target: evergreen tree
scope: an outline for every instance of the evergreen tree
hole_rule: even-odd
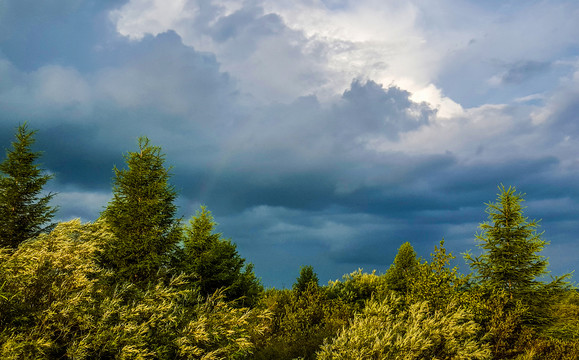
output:
[[[487,211],[490,221],[480,224],[481,233],[475,235],[484,253],[478,257],[474,258],[469,254],[465,256],[477,273],[477,277],[484,287],[496,294],[505,293],[511,301],[520,301],[524,306],[528,307],[527,322],[536,325],[545,323],[549,321],[549,309],[553,302],[553,296],[559,293],[565,285],[564,280],[568,275],[557,278],[550,283],[544,283],[539,278],[547,273],[548,260],[539,254],[548,243],[541,239],[542,233],[537,233],[538,221],[534,220],[530,221],[523,214],[523,194],[515,192],[517,188],[500,186],[497,202],[487,204]]]
[[[168,262],[169,256],[180,239],[180,219],[174,218],[177,209],[174,203],[176,192],[168,182],[170,175],[164,164],[164,157],[160,148],[149,144],[149,139],[143,137],[138,140],[139,152],[130,152],[125,157],[127,169],[114,168],[115,175],[112,199],[102,214],[116,238],[104,244],[102,256],[104,264],[116,271],[120,277],[137,282],[149,279]]]
[[[252,264],[245,264],[245,260],[237,253],[236,245],[227,239],[222,239],[222,234],[213,232],[217,224],[207,207],[203,206],[190,221],[189,226],[185,227],[184,246],[179,258],[176,268],[192,276],[203,295],[210,295],[220,288],[225,288],[225,295],[229,300],[240,299],[244,305],[253,305],[262,289],[257,278],[254,276]]]
[[[296,283],[293,284],[293,290],[300,294],[305,291],[310,287],[319,288],[319,282],[317,274],[314,271],[312,265],[302,266],[301,268],[299,277],[296,279]]]
[[[439,244],[430,255],[430,261],[418,262],[411,273],[411,277],[407,278],[406,287],[406,302],[413,303],[427,300],[432,311],[442,309],[452,302],[463,303],[463,289],[469,285],[469,276],[465,276],[460,274],[457,267],[450,268],[450,261],[456,258],[451,253],[447,251],[444,245],[444,239],[442,239]]]
[[[31,148],[35,141],[34,136],[36,132],[28,129],[27,125],[23,124],[18,127],[16,134],[16,141],[12,142],[12,149],[6,152],[6,158],[0,165],[0,224],[0,246],[15,248],[24,241],[38,235],[51,227],[49,223],[57,209],[48,205],[55,194],[41,195],[43,187],[53,176],[44,173],[35,162],[40,157],[40,152],[33,152]]]
[[[409,242],[406,242],[401,245],[395,258],[393,263],[385,274],[386,282],[389,288],[402,293],[406,293],[408,290],[408,285],[416,272],[419,262],[416,256],[416,254],[412,246]]]

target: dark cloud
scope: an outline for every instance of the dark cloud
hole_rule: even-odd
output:
[[[413,101],[411,93],[397,86],[384,86],[374,81],[354,80],[340,96],[327,100],[301,90],[324,81],[318,70],[319,60],[305,50],[308,40],[303,33],[290,29],[280,16],[248,3],[226,17],[214,1],[198,1],[191,29],[225,47],[219,54],[204,52],[186,45],[173,30],[132,41],[117,34],[108,19],[108,10],[123,5],[123,1],[69,1],[40,3],[36,8],[29,2],[6,1],[0,25],[0,147],[8,148],[16,125],[25,121],[38,130],[37,150],[43,150],[42,165],[56,176],[49,190],[62,193],[55,200],[61,207],[59,219],[81,216],[85,221],[96,218],[109,199],[113,166],[124,167],[122,154],[135,150],[138,136],[145,135],[162,148],[181,196],[178,201],[184,218],[191,216],[199,204],[206,204],[221,224],[218,230],[238,244],[241,254],[254,264],[266,285],[290,286],[299,273],[299,265],[313,264],[323,283],[361,267],[386,271],[402,242],[409,241],[425,259],[442,237],[455,255],[475,247],[474,237],[478,223],[486,220],[485,202],[494,201],[498,184],[513,185],[527,194],[529,217],[543,218],[545,237],[553,242],[553,258],[573,248],[579,205],[579,167],[573,163],[577,130],[577,95],[569,89],[539,105],[490,106],[467,110],[461,119],[440,119],[432,106]],[[500,80],[511,85],[498,88],[495,95],[500,99],[539,87],[538,78],[554,73],[553,61],[515,63]],[[484,73],[470,71],[473,57],[445,64],[452,68],[440,78],[451,94],[477,92],[475,79],[492,77],[497,67],[487,67]],[[220,62],[225,57],[247,78],[239,79],[224,71]],[[550,112],[543,123],[536,125],[529,118],[541,105]],[[576,258],[554,264],[556,273],[571,271]],[[414,149],[409,138],[426,133],[424,149]],[[276,93],[277,102],[257,100],[253,92]],[[345,2],[326,2],[331,9],[344,9]]]
[[[550,112],[545,122],[541,128],[551,136],[552,143],[559,143],[563,141],[575,141],[579,135],[579,89],[575,89],[564,94],[557,96],[552,100],[554,107]]]
[[[38,147],[45,150],[44,165],[55,173],[62,184],[76,183],[88,188],[109,187],[113,165],[122,166],[122,154],[134,149],[138,136],[148,136],[158,143],[171,144],[171,138],[192,133],[173,146],[166,146],[168,151],[179,151],[183,147],[193,150],[215,140],[208,135],[234,118],[232,107],[236,101],[237,91],[227,74],[221,72],[214,56],[196,51],[183,45],[175,33],[170,32],[155,36],[147,36],[141,42],[128,43],[117,51],[109,49],[110,56],[116,60],[94,72],[83,75],[69,68],[55,67],[44,67],[36,72],[26,73],[8,65],[6,72],[12,80],[0,87],[0,103],[5,109],[0,116],[3,144],[8,143],[15,126],[28,120],[31,127],[39,129]],[[86,89],[85,104],[79,102],[78,95],[71,87],[71,82],[84,84]],[[21,93],[15,98],[15,88]],[[192,142],[183,142],[186,138]]]
[[[372,81],[367,81],[364,85],[359,81],[354,81],[351,85],[351,89],[344,92],[343,97],[344,103],[337,108],[336,117],[342,118],[350,124],[339,129],[350,133],[349,128],[368,133],[380,133],[391,139],[396,139],[399,133],[416,129],[420,126],[428,124],[429,119],[437,112],[427,105],[414,103],[409,99],[410,93],[393,86],[385,89],[380,85]]]
[[[315,97],[303,97],[287,105],[275,105],[255,113],[252,119],[241,119],[233,128],[241,131],[218,140],[220,144],[212,158],[221,163],[218,168],[205,163],[196,169],[194,163],[181,164],[196,170],[188,176],[199,186],[183,186],[185,195],[230,211],[261,205],[278,206],[301,209],[320,209],[332,204],[346,204],[353,208],[364,207],[364,211],[377,212],[396,204],[404,208],[410,206],[402,199],[406,196],[412,197],[412,191],[407,189],[402,193],[392,194],[403,180],[411,183],[425,175],[450,165],[455,160],[448,156],[419,157],[415,158],[397,154],[385,154],[378,156],[367,150],[360,142],[366,136],[383,135],[388,138],[396,138],[399,133],[409,131],[425,124],[436,113],[424,104],[417,104],[409,100],[409,93],[393,87],[386,90],[374,82],[363,84],[355,81],[339,103],[334,107],[323,109]],[[393,187],[385,195],[384,187],[389,185]]]
[[[107,19],[107,11],[120,6],[128,0],[107,0],[103,1],[85,0],[40,1],[28,0],[21,1],[7,0],[2,3],[2,11],[0,11],[0,52],[20,69],[28,71],[33,70],[48,64],[56,64],[66,66],[73,66],[80,69],[89,69],[94,67],[101,58],[97,49],[105,44],[107,40],[116,38],[113,26]]]

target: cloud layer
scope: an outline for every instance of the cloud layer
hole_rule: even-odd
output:
[[[579,264],[572,254],[579,250],[574,237],[579,229],[579,166],[577,145],[579,102],[579,5],[566,1],[490,5],[451,0],[431,4],[423,1],[393,2],[376,1],[182,0],[169,2],[157,0],[103,1],[84,0],[48,1],[39,6],[8,0],[0,13],[0,144],[8,148],[15,126],[25,121],[38,130],[38,148],[44,151],[43,166],[56,175],[50,190],[58,191],[59,218],[96,219],[110,197],[112,166],[123,166],[123,154],[134,149],[138,136],[146,135],[166,153],[180,195],[179,206],[184,217],[192,216],[200,204],[206,204],[214,213],[224,235],[232,238],[267,286],[291,286],[302,265],[311,264],[325,281],[362,267],[385,272],[401,243],[409,240],[421,256],[427,256],[441,237],[455,254],[475,248],[474,236],[478,223],[486,220],[484,203],[494,200],[498,184],[514,185],[527,194],[528,216],[541,219],[554,274],[570,272]]]

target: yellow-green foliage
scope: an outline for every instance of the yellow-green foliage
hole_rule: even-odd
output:
[[[359,308],[363,307],[365,301],[373,297],[380,297],[387,293],[387,285],[385,277],[377,275],[375,270],[371,273],[364,273],[361,268],[349,274],[342,276],[342,280],[330,281],[328,287],[329,296],[338,298],[349,304],[356,304]]]
[[[353,316],[353,309],[339,299],[329,299],[324,288],[319,288],[315,283],[311,283],[303,292],[288,290],[269,290],[262,300],[262,306],[270,310],[273,315],[270,328],[258,342],[258,349],[252,359],[274,359],[278,360],[299,358],[306,359],[313,359],[317,350],[326,338],[334,336],[338,330],[347,324],[349,319]]]
[[[538,336],[532,330],[527,328],[523,332],[520,337],[520,341],[515,346],[519,353],[515,360],[575,360],[579,359],[579,341],[575,340],[563,340],[546,337]]]
[[[439,246],[435,246],[435,251],[431,255],[430,262],[425,261],[419,264],[414,272],[414,276],[409,284],[406,299],[409,304],[422,301],[428,301],[431,308],[437,309],[442,308],[451,302],[462,302],[462,295],[460,289],[467,283],[468,277],[459,274],[457,267],[449,268],[449,263],[454,257],[451,253],[447,253],[442,239]]]
[[[229,303],[223,301],[224,296],[223,292],[217,292],[199,305],[196,318],[187,323],[177,340],[180,358],[193,359],[200,358],[206,360],[229,359],[241,359],[252,353],[254,349],[252,338],[263,335],[269,325],[271,317],[269,311],[250,310],[243,308],[236,308]]]
[[[553,306],[554,322],[544,331],[551,336],[563,340],[570,340],[579,341],[579,293],[575,290],[567,290],[559,303]]]
[[[102,271],[93,261],[97,246],[94,238],[104,238],[108,236],[106,230],[98,225],[83,225],[78,220],[58,225],[51,234],[44,234],[35,239],[23,243],[14,253],[3,249],[0,253],[0,270],[6,298],[1,301],[2,348],[1,353],[3,359],[42,358],[58,353],[63,345],[91,329],[92,309],[95,304],[96,282]]]
[[[58,225],[53,232],[24,243],[13,253],[4,249],[0,253],[0,273],[4,284],[0,301],[0,358],[5,359],[49,359],[60,358],[83,359],[113,358],[118,359],[235,359],[249,355],[253,348],[252,337],[266,329],[267,312],[238,308],[223,300],[223,294],[218,292],[207,299],[202,298],[179,277],[157,282],[145,288],[129,283],[111,284],[112,275],[98,266],[94,260],[100,243],[112,235],[102,223],[82,225],[78,220]]]
[[[506,291],[491,292],[480,286],[476,286],[462,293],[463,302],[474,315],[474,319],[480,324],[485,335],[483,339],[490,347],[493,359],[539,360],[574,359],[579,359],[579,341],[577,337],[577,315],[572,292],[561,303],[554,306],[559,312],[555,314],[556,321],[545,331],[540,332],[525,324],[525,315],[529,309],[520,301],[513,301]]]
[[[215,359],[236,358],[251,353],[253,346],[250,340],[252,331],[258,331],[264,327],[254,317],[261,315],[256,311],[236,308],[223,300],[224,296],[219,292],[206,299],[192,297],[197,295],[189,290],[177,290],[181,287],[180,278],[175,278],[169,285],[158,284],[141,294],[132,284],[126,284],[113,295],[102,302],[99,310],[101,314],[93,330],[82,339],[78,345],[70,353],[76,358],[105,358],[148,359]]]
[[[472,321],[472,316],[464,309],[453,304],[448,304],[445,308],[431,312],[427,302],[415,303],[406,308],[403,299],[395,295],[389,295],[380,301],[372,300],[368,302],[362,313],[356,316],[351,322],[349,326],[345,328],[330,342],[323,345],[318,355],[318,359],[323,360],[395,359],[405,360],[420,359],[490,359],[490,350],[478,342],[476,337],[478,325]]]
[[[523,326],[523,317],[527,309],[521,302],[512,302],[506,292],[499,292],[488,296],[480,297],[478,302],[471,303],[471,308],[477,313],[476,317],[486,332],[485,338],[492,350],[493,357],[499,359],[506,359],[511,358],[519,352],[516,345],[521,342],[521,337],[525,329]],[[476,294],[476,289],[471,292]]]

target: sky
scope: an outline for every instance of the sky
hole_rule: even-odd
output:
[[[572,0],[529,1],[419,0],[0,0],[0,148],[9,149],[16,127],[24,122],[37,131],[35,149],[42,151],[41,166],[55,176],[45,190],[56,192],[57,220],[95,220],[111,198],[113,167],[124,167],[123,155],[136,150],[138,137],[146,136],[163,150],[178,196],[179,215],[187,222],[203,204],[212,212],[224,237],[232,240],[266,287],[291,287],[303,265],[312,265],[322,284],[356,270],[386,272],[400,245],[408,240],[425,260],[442,238],[463,271],[469,272],[460,255],[468,250],[478,255],[476,236],[479,224],[487,220],[486,203],[495,201],[501,183],[525,194],[525,216],[541,220],[542,238],[550,242],[541,254],[549,258],[551,275],[561,275],[579,268],[579,20],[579,2]]]

